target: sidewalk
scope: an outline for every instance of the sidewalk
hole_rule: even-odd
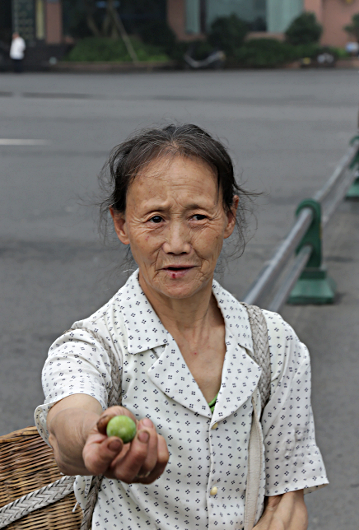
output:
[[[337,282],[337,302],[331,306],[285,306],[282,312],[283,316],[294,328],[302,341],[306,343],[311,353],[312,365],[312,400],[316,425],[317,441],[323,455],[329,479],[330,485],[306,497],[309,514],[309,530],[357,530],[359,526],[359,395],[358,391],[359,383],[359,202],[344,201],[333,216],[324,235],[324,258],[327,265],[329,274]]]

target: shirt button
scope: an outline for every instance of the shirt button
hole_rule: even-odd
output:
[[[214,423],[211,428],[212,430],[217,429],[218,425],[218,423]]]
[[[217,494],[218,490],[219,489],[215,486],[213,487],[212,487],[210,491],[210,495],[214,496],[215,495]]]

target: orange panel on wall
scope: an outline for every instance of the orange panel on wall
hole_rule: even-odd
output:
[[[62,6],[60,0],[47,0],[46,5],[46,43],[51,44],[60,44],[62,41]]]
[[[352,16],[359,12],[359,0],[353,0],[349,2],[345,0],[325,0],[323,3],[323,18],[322,22],[324,29],[321,41],[325,44],[341,47],[344,47],[347,42],[356,39],[350,35],[342,28],[346,25],[350,24]]]
[[[321,40],[321,44],[342,47],[350,40],[354,40],[354,38],[347,34],[343,28],[346,25],[350,24],[352,16],[357,13],[359,13],[359,0],[304,0],[304,10],[310,12],[314,12],[318,20],[323,26],[323,32]]]

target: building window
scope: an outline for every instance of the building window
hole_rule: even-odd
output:
[[[234,14],[238,16],[241,19],[247,22],[251,31],[266,31],[267,27],[267,3],[272,0],[207,0],[207,11],[206,15],[207,21],[207,30],[209,29],[212,22],[218,17],[225,17]],[[285,0],[284,1],[290,2],[293,0]]]
[[[196,34],[200,33],[201,28],[200,5],[200,0],[186,0],[186,14],[185,12],[186,20],[186,24],[185,29],[186,33],[191,34]]]
[[[39,40],[44,40],[45,38],[45,9],[44,0],[36,0],[35,8],[36,10],[36,38]]]
[[[281,33],[285,32],[292,20],[302,13],[304,9],[303,0],[267,0],[267,31],[275,33]]]
[[[13,31],[18,33],[24,38],[27,43],[34,41],[35,33],[34,29],[35,24],[35,20],[34,5],[32,0],[13,0],[12,9],[12,15]]]

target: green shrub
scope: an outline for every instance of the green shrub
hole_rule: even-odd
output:
[[[104,38],[89,37],[79,41],[64,59],[64,60],[76,62],[130,62],[132,61],[122,40],[115,40]],[[137,54],[139,61],[164,61],[169,60],[168,55],[163,52],[161,48],[147,44],[144,44],[138,39],[131,37],[132,44]]]
[[[349,55],[344,49],[328,46],[321,46],[317,44],[306,44],[308,45],[295,46],[293,47],[294,59],[299,59],[307,57],[314,59],[319,55],[324,53],[328,53],[334,56],[335,59],[344,58],[348,57]]]
[[[144,43],[145,43],[163,48],[166,53],[170,54],[176,45],[176,37],[173,31],[166,22],[162,21],[156,21],[149,23],[145,24],[140,30],[140,35]]]
[[[247,41],[235,54],[235,58],[241,65],[249,67],[275,67],[293,61],[295,57],[295,53],[293,48],[290,44],[277,41],[273,39],[264,38],[262,39],[255,39]]]
[[[236,52],[235,59],[241,65],[248,67],[273,67],[280,66],[298,60],[305,58],[309,58],[315,61],[319,54],[328,53],[333,55],[335,59],[343,56],[344,50],[327,46],[321,46],[317,44],[307,44],[294,46],[286,42],[282,42],[272,39],[254,39],[248,41]]]
[[[307,57],[312,58],[314,58],[321,51],[321,47],[317,44],[312,43],[310,44],[303,44],[295,46],[292,47],[293,51],[293,55],[294,59],[299,59]]]
[[[183,58],[188,48],[188,43],[186,42],[182,42],[176,41],[176,43],[173,49],[168,54],[171,59],[180,63],[183,61]]]
[[[143,26],[139,31],[140,36],[144,43],[156,46],[160,49],[172,59],[177,61],[181,61],[188,47],[188,43],[177,41],[175,34],[165,21],[156,21],[155,22],[149,23]]]
[[[197,40],[189,43],[187,43],[187,47],[186,52],[188,52],[192,58],[199,61],[204,59],[208,57],[213,51],[213,47],[208,41],[204,40]]]
[[[347,52],[344,48],[340,48],[334,47],[332,48],[336,55],[338,59],[346,59],[352,56],[351,55],[351,54]]]
[[[351,35],[359,42],[359,13],[352,16],[352,22],[351,24],[344,27],[344,30]]]
[[[317,21],[314,13],[305,12],[307,13],[303,13],[292,21],[285,33],[286,39],[287,42],[295,46],[298,45],[310,44],[319,42],[322,32],[323,28]]]
[[[234,14],[227,17],[219,17],[212,22],[208,37],[208,41],[212,46],[221,50],[229,57],[234,57],[236,52],[243,44],[249,30],[247,24],[236,15]]]

